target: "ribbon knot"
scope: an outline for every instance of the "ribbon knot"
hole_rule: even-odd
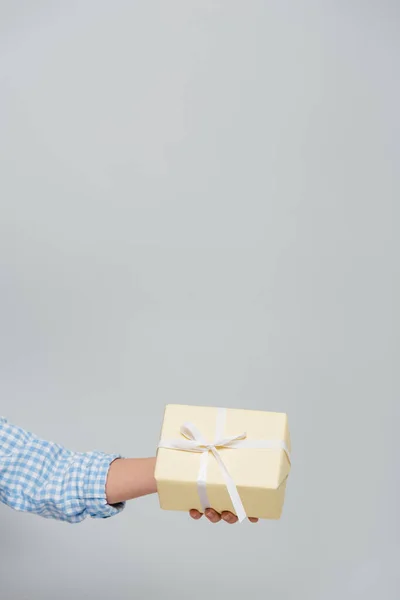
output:
[[[212,444],[205,440],[201,433],[193,423],[187,422],[180,427],[180,432],[185,438],[191,442],[195,442],[199,448],[203,448],[205,450],[215,450],[218,448],[224,448],[228,447],[235,442],[242,440],[246,438],[246,432],[239,435],[230,437],[223,439],[216,439]],[[190,445],[190,448],[194,448],[194,446]]]

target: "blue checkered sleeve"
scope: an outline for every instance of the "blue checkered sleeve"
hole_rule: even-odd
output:
[[[5,419],[0,417],[0,501],[17,510],[35,513],[44,517],[75,523],[82,521],[87,517],[102,518],[113,516],[122,510],[124,503],[111,506],[107,504],[105,488],[107,476],[110,465],[120,455],[111,455],[98,452],[80,453],[70,451],[59,445],[39,439],[34,435],[10,423]]]

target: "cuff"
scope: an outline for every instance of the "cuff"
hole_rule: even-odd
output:
[[[87,514],[94,518],[105,518],[113,516],[117,514],[123,510],[125,503],[120,503],[113,505],[108,505],[106,497],[106,483],[109,469],[112,462],[122,456],[115,454],[110,455],[97,452],[90,452],[86,456],[85,474],[83,484],[82,498],[85,503]]]

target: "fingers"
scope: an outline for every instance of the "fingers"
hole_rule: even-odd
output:
[[[205,515],[209,521],[213,523],[217,523],[222,520],[229,524],[234,524],[238,522],[238,517],[229,511],[225,511],[220,514],[213,509],[209,508],[205,510]],[[190,512],[190,516],[195,520],[199,520],[203,515],[201,512],[193,508]],[[257,523],[259,519],[255,518],[249,517],[249,521],[252,523]]]
[[[190,515],[193,519],[198,520],[203,516],[202,513],[197,510],[193,509],[191,510],[190,511]]]
[[[238,517],[230,512],[228,511],[224,511],[221,515],[222,519],[226,522],[230,524],[233,524],[237,522],[238,521]]]
[[[205,512],[206,517],[213,523],[217,523],[217,522],[221,521],[221,519],[230,524],[235,524],[238,520],[237,516],[228,511],[225,511],[220,514],[216,511],[213,509],[207,509]]]
[[[216,523],[220,521],[221,519],[221,515],[213,509],[209,508],[205,510],[205,515],[208,519],[210,521],[213,523]]]

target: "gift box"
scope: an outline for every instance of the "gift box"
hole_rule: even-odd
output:
[[[155,475],[161,509],[186,511],[196,509],[202,512],[209,506],[219,512],[230,511],[237,515],[242,522],[247,516],[265,519],[279,519],[282,512],[287,478],[290,471],[290,440],[287,415],[283,413],[180,405],[167,405],[165,412],[157,455]]]

